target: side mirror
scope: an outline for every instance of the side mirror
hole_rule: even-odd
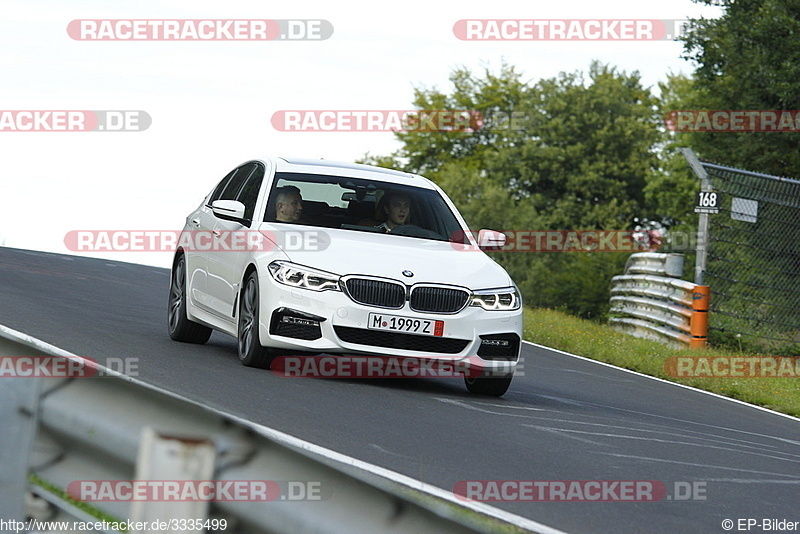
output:
[[[245,207],[243,203],[235,200],[214,200],[211,205],[212,212],[218,217],[231,220],[243,221],[244,217]]]
[[[480,229],[478,236],[478,245],[481,250],[501,250],[504,246],[506,242],[506,236],[501,232],[485,229]]]

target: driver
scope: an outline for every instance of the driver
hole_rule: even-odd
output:
[[[392,192],[387,194],[387,200],[383,206],[383,210],[386,217],[386,221],[376,227],[382,229],[385,233],[390,233],[395,227],[407,224],[410,218],[410,197],[403,193]]]

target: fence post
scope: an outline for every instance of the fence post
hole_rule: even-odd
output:
[[[200,487],[199,483],[213,480],[216,454],[216,450],[212,439],[203,437],[171,436],[158,432],[152,427],[146,426],[142,431],[134,479],[142,481],[159,480],[168,480],[190,485],[196,483],[196,488]],[[171,525],[173,520],[199,520],[205,522],[208,518],[209,502],[201,498],[197,500],[161,501],[148,501],[137,499],[132,501],[130,511],[130,521],[144,523],[150,527],[142,531],[149,534],[164,530],[153,526],[165,522]]]
[[[709,227],[709,217],[707,213],[700,213],[699,216],[697,241],[695,274],[694,283],[700,285],[704,284],[704,278],[707,262],[708,239]],[[685,158],[697,176],[701,181],[701,190],[705,192],[709,192],[713,190],[710,180],[706,171],[690,147],[680,149]]]
[[[709,291],[709,286],[701,285],[696,285],[693,291],[692,302],[692,315],[690,321],[690,331],[691,337],[690,344],[690,348],[701,349],[706,347],[707,342]]]

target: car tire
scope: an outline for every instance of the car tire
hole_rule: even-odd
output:
[[[238,352],[240,361],[245,366],[258,368],[269,369],[274,357],[271,350],[261,345],[258,331],[260,306],[259,295],[259,287],[257,274],[254,270],[248,276],[245,281],[239,302],[239,313],[237,337]]]
[[[186,311],[186,264],[184,255],[180,255],[176,261],[172,270],[170,284],[167,319],[169,335],[173,340],[187,343],[202,344],[206,343],[211,335],[212,329],[188,319]]]
[[[474,377],[464,376],[465,384],[469,392],[474,394],[499,397],[505,394],[509,388],[513,377],[513,374],[499,376],[484,376]]]

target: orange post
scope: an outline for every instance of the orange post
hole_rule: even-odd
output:
[[[704,285],[695,285],[692,296],[692,308],[693,310],[690,321],[690,331],[691,337],[690,344],[690,348],[701,349],[706,347],[708,326],[708,315],[710,288]]]

